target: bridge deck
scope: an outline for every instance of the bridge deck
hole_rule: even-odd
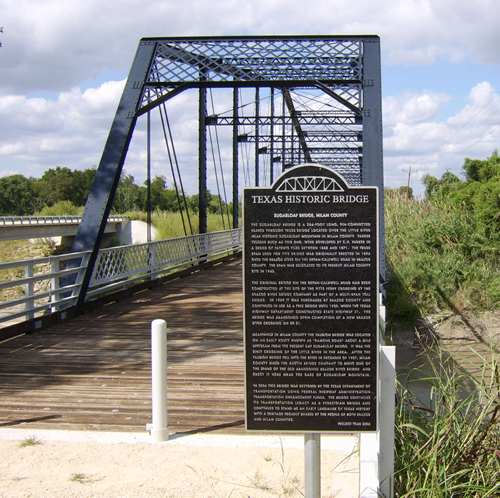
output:
[[[243,430],[244,405],[241,282],[241,263],[236,260],[137,293],[122,301],[110,303],[80,317],[61,322],[41,332],[15,338],[0,344],[0,427],[92,429],[142,431],[150,420],[150,321],[156,318],[166,319],[169,326],[168,342],[169,426],[174,432],[221,430],[236,432]]]

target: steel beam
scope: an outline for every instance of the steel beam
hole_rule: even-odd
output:
[[[381,282],[385,282],[386,270],[384,248],[384,193],[383,170],[383,149],[382,116],[381,78],[380,55],[380,41],[377,37],[366,41],[365,40],[363,54],[364,80],[363,85],[364,92],[363,97],[364,104],[363,111],[363,145],[364,151],[363,155],[361,180],[363,185],[370,185],[379,187],[379,212],[380,216],[379,227],[379,253]]]
[[[345,106],[348,109],[357,115],[361,114],[361,110],[350,102],[339,95],[329,87],[323,83],[318,81],[315,85],[318,88],[338,102]]]
[[[156,45],[155,41],[141,41],[139,45],[104,148],[103,153],[88,196],[82,220],[72,247],[73,252],[92,250],[87,267],[83,276],[78,299],[77,306],[81,306],[84,302],[105,228],[107,219],[111,209],[125,159],[136,122],[136,111],[141,101],[143,93],[143,83],[146,79],[153,61]],[[71,262],[72,267],[78,266],[80,261]]]
[[[233,162],[232,185],[232,201],[233,205],[232,208],[233,228],[238,228],[239,224],[239,204],[238,206],[239,198],[239,161],[238,138],[238,113],[239,101],[238,88],[233,88],[233,122],[232,145]]]
[[[283,92],[284,99],[289,112],[292,119],[293,126],[297,134],[302,149],[304,153],[305,161],[307,162],[311,162],[311,158],[303,132],[300,122],[297,117],[293,101],[291,97],[289,89],[285,88]]]
[[[274,184],[274,88],[271,88],[270,93],[270,115],[271,119],[270,132],[270,146],[271,150],[270,159],[270,185]]]
[[[198,195],[199,233],[202,234],[207,232],[207,139],[207,129],[206,125],[207,107],[207,92],[206,88],[199,88],[199,148]],[[205,75],[201,75],[202,79]]]
[[[333,146],[315,147],[308,147],[308,151],[310,154],[323,154],[342,155],[346,155],[351,157],[354,155],[360,155],[363,153],[363,149],[359,147],[338,146],[332,145]],[[291,146],[286,146],[284,150],[285,154],[294,155],[296,151],[294,148],[292,142]],[[260,147],[260,154],[269,154],[271,149],[266,147]]]
[[[347,132],[337,131],[325,132],[321,134],[304,130],[304,136],[308,143],[353,143],[362,142],[362,134],[355,132]],[[289,145],[292,140],[291,136],[265,134],[259,133],[259,140],[261,144],[269,143],[270,145],[277,141],[282,142],[284,139]],[[251,134],[243,134],[238,137],[238,142],[255,142],[255,135]],[[294,137],[294,142],[298,141],[298,137]]]
[[[282,92],[282,110],[281,108],[282,116],[282,142],[281,146],[282,150],[281,155],[281,172],[282,174],[285,170],[285,149],[286,145],[285,143],[286,129],[286,125],[285,116],[286,108],[284,92],[284,88],[283,88],[281,94]],[[291,123],[291,117],[289,117],[290,125]]]
[[[256,88],[255,93],[255,114],[256,118],[255,127],[255,186],[260,186],[260,174],[259,153],[259,131],[260,133],[259,125],[260,103],[260,95],[259,88]]]
[[[309,111],[300,111],[296,110],[296,117],[302,125],[361,125],[362,121],[361,116],[356,116],[349,112],[340,112],[318,111],[316,114]],[[238,116],[238,125],[243,126],[254,126],[257,121],[260,126],[268,126],[273,122],[277,125],[293,125],[292,116],[283,114],[275,116],[273,120],[268,116],[259,116],[259,119],[255,116]],[[233,116],[223,116],[211,115],[207,117],[207,126],[233,126]]]

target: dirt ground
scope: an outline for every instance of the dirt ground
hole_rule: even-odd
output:
[[[442,340],[467,342],[472,343],[478,343],[496,348],[500,345],[500,311],[488,311],[475,316],[470,314],[454,314],[446,318],[436,325],[437,333]]]
[[[224,498],[303,497],[303,437],[247,436],[194,436],[159,444],[150,444],[143,442],[112,442],[101,436],[101,442],[90,440],[53,441],[40,430],[35,436],[2,430],[0,436],[0,497],[72,498],[89,497],[151,498],[155,497]],[[355,438],[322,437],[322,497],[353,498],[358,496],[358,457]]]

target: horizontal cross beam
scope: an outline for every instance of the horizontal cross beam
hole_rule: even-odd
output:
[[[362,142],[362,133],[348,131],[344,132],[333,131],[328,133],[318,134],[312,131],[304,130],[304,136],[308,143],[330,143],[334,142],[347,143],[353,143]],[[278,135],[262,134],[259,135],[259,143],[264,143],[272,141],[281,143],[283,139],[287,142],[298,142],[298,137],[295,135]],[[247,142],[255,142],[257,137],[253,134],[240,134],[238,137],[238,142],[242,143]]]
[[[362,124],[361,116],[355,116],[351,113],[344,113],[332,114],[324,113],[320,111],[316,114],[301,114],[298,110],[296,116],[302,125],[358,125]],[[283,124],[288,125],[292,125],[292,120],[291,116],[274,115],[272,119],[270,116],[238,116],[238,126],[254,126],[257,124],[264,126],[273,124],[278,125]],[[234,126],[234,121],[232,116],[222,116],[212,115],[207,117],[206,125]]]

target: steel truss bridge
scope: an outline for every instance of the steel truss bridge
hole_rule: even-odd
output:
[[[239,203],[242,185],[270,185],[284,170],[301,163],[320,163],[333,169],[352,184],[383,186],[380,57],[379,39],[375,36],[298,36],[292,37],[144,38],[140,42],[108,136],[71,253],[0,264],[0,293],[22,288],[23,292],[0,303],[0,343],[5,359],[0,366],[0,425],[143,430],[150,414],[148,332],[150,319],[165,317],[169,324],[169,381],[175,397],[171,407],[173,431],[241,430],[243,411],[243,364],[241,326],[241,289]],[[101,243],[134,131],[139,120],[146,121],[146,168],[149,187],[151,175],[151,114],[158,111],[171,163],[171,172],[185,229],[184,237],[121,247],[101,248]],[[199,226],[194,228],[186,209],[182,175],[192,166],[177,156],[169,119],[171,101],[182,94],[196,99],[198,147],[197,169]],[[212,140],[223,128],[231,135],[225,178],[219,163],[219,180],[229,179],[230,222],[223,231],[207,233],[207,180]],[[213,88],[227,93],[230,111],[218,112],[211,104]],[[383,194],[380,198],[380,252],[383,256]],[[292,189],[305,187],[291,181],[285,188]],[[21,335],[42,328],[43,334]],[[381,255],[380,267],[383,281],[385,266]],[[326,188],[307,181],[311,189]]]
[[[199,234],[207,233],[207,137],[213,147],[212,128],[219,147],[217,129],[228,125],[232,131],[232,155],[230,197],[232,208],[230,228],[238,228],[241,172],[247,185],[259,186],[271,183],[285,169],[301,163],[320,163],[332,168],[352,184],[375,185],[383,189],[380,52],[379,38],[375,36],[262,36],[258,37],[229,37],[145,38],[140,41],[91,189],[73,249],[77,252],[91,251],[81,283],[77,305],[81,306],[85,302],[107,219],[110,213],[129,145],[138,119],[146,119],[148,181],[150,177],[151,153],[151,112],[158,110],[170,159],[174,156],[175,169],[171,163],[172,178],[176,188],[181,215],[185,206],[184,224],[187,236],[194,233],[184,196],[183,173],[176,154],[166,104],[188,90],[196,90],[198,109],[198,192]],[[227,89],[231,94],[232,108],[227,112],[214,112],[212,89]],[[251,172],[248,164],[244,167],[240,158],[243,146],[253,161]],[[219,189],[219,177],[224,184],[224,173],[219,153],[220,170],[218,175],[215,154],[213,160]],[[381,196],[380,209],[381,217],[380,252],[383,256],[383,200]],[[243,102],[243,93],[254,92],[252,102]],[[381,256],[381,274],[385,276],[385,265]],[[81,266],[81,261],[76,260],[74,266]],[[209,113],[209,96],[212,105]]]

